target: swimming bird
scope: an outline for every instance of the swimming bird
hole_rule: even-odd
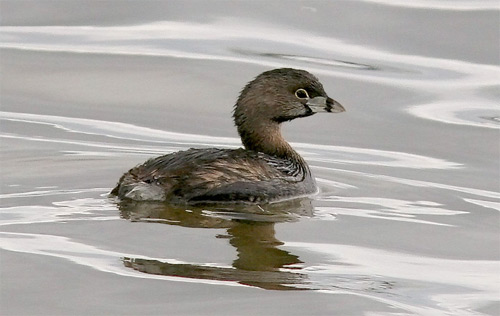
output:
[[[283,139],[280,128],[282,123],[298,118],[311,116],[316,113],[336,113],[346,111],[342,105],[328,96],[319,80],[307,71],[289,68],[282,68],[264,72],[248,83],[241,92],[234,107],[233,118],[244,148],[234,149],[192,149],[181,151],[150,159],[144,163],[131,169],[122,176],[111,193],[123,199],[130,199],[138,201],[164,201],[174,204],[239,203],[255,203],[262,204],[301,197],[316,193],[318,189],[307,162]]]

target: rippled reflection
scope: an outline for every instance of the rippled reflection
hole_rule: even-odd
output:
[[[233,50],[234,52],[242,55],[263,57],[270,58],[281,59],[285,59],[294,61],[305,62],[313,64],[336,67],[353,69],[368,70],[372,71],[375,70],[381,70],[380,68],[372,65],[364,64],[345,60],[321,58],[317,57],[308,56],[304,56],[289,54],[270,53],[260,52],[256,52],[248,50]]]
[[[203,135],[178,133],[118,122],[26,113],[4,112],[0,110],[0,119],[5,121],[0,138],[15,139],[80,146],[86,150],[66,150],[65,153],[76,155],[88,155],[111,156],[124,151],[129,154],[162,154],[190,148],[186,146],[200,147],[204,146],[228,148],[240,147],[240,139],[225,137],[218,137]],[[393,167],[402,167],[416,169],[454,169],[462,166],[458,163],[431,157],[402,152],[380,150],[376,149],[299,143],[291,143],[309,161],[328,163],[342,163],[362,165],[375,165]],[[18,130],[10,131],[8,122],[17,122],[22,124],[24,130],[33,124],[38,124],[52,127],[59,137],[41,134],[36,137],[22,133]],[[100,141],[78,140],[71,138],[76,133],[101,137]],[[111,140],[141,141],[140,145],[134,144],[118,144],[110,142]],[[95,149],[90,152],[89,148]]]
[[[161,203],[150,203],[127,201],[121,201],[118,206],[122,217],[132,221],[154,222],[196,228],[227,228],[227,235],[217,235],[217,238],[227,238],[229,242],[237,251],[237,257],[232,263],[231,267],[210,266],[205,264],[175,263],[149,259],[124,257],[122,262],[125,266],[144,273],[177,277],[223,281],[235,281],[241,284],[276,290],[309,289],[303,286],[308,283],[307,274],[301,273],[301,267],[296,265],[302,263],[298,256],[278,248],[284,244],[275,237],[275,222],[293,221],[299,216],[312,216],[312,210],[311,199],[301,199],[266,205],[262,207],[257,205],[233,205],[229,207],[189,208],[179,207]]]

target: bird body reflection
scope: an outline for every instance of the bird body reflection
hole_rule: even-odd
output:
[[[209,210],[201,208],[187,209],[162,203],[149,203],[129,201],[120,201],[119,208],[123,218],[133,221],[142,221],[196,228],[227,228],[227,234],[217,236],[217,238],[228,238],[229,242],[237,250],[237,257],[233,262],[231,268],[179,263],[171,263],[155,260],[140,258],[123,258],[123,264],[128,267],[144,273],[169,276],[224,281],[235,281],[241,284],[259,287],[264,289],[285,290],[291,290],[304,289],[303,285],[307,282],[307,275],[300,273],[302,261],[297,256],[279,248],[284,243],[276,239],[274,226],[278,222],[293,221],[299,216],[312,216],[312,206],[310,199],[301,199],[266,205],[266,210],[256,205],[249,206],[237,205],[231,209],[223,208],[213,208]]]

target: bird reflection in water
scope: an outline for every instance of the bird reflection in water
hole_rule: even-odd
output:
[[[233,262],[231,267],[219,267],[181,263],[171,263],[155,260],[140,258],[122,258],[125,266],[145,273],[168,276],[225,281],[232,281],[265,289],[282,290],[290,290],[307,289],[307,275],[300,272],[301,268],[298,264],[302,263],[299,257],[279,248],[284,243],[276,239],[274,224],[280,222],[293,221],[302,216],[311,216],[313,210],[310,199],[306,198],[266,205],[262,207],[257,205],[243,205],[196,207],[188,207],[174,206],[163,203],[149,203],[124,200],[118,204],[122,217],[131,221],[136,221],[160,223],[196,228],[227,228],[227,235],[218,235],[217,238],[228,238],[231,245],[236,248],[237,257]]]

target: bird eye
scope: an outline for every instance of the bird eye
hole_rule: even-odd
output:
[[[296,89],[295,96],[300,99],[305,99],[309,98],[309,96],[306,90],[301,88],[297,90]]]

